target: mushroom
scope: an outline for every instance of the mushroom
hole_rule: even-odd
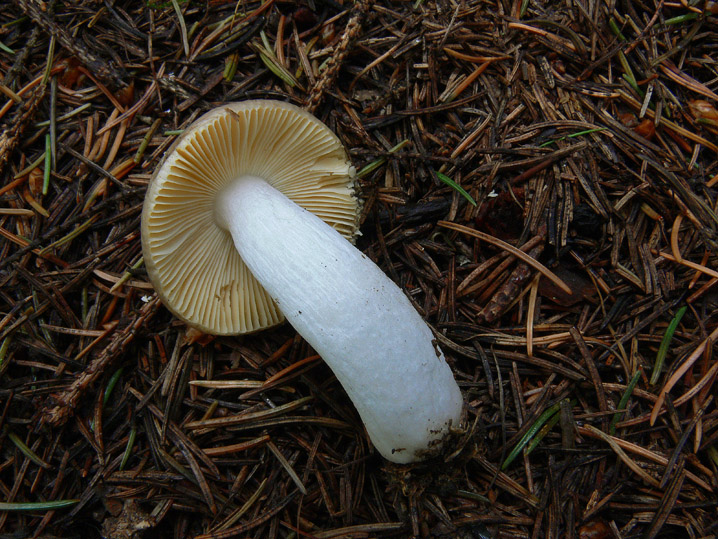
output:
[[[388,460],[402,464],[425,458],[439,445],[451,426],[458,426],[462,409],[461,393],[431,331],[399,287],[350,242],[358,233],[358,205],[354,193],[355,172],[339,139],[314,116],[290,104],[266,99],[227,104],[208,112],[187,129],[166,154],[149,184],[142,215],[142,247],[149,276],[163,303],[178,317],[204,332],[225,335],[247,333],[278,324],[284,316],[328,364],[357,409],[374,446]]]

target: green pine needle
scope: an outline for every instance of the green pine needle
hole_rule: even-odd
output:
[[[679,309],[667,328],[660,345],[652,373],[651,372],[650,384],[653,385],[657,382],[661,372],[670,343],[677,328],[681,320],[687,309],[687,306],[684,306]]]
[[[474,206],[477,206],[477,204],[470,194],[463,189],[460,185],[444,174],[439,172],[436,172],[437,177],[444,183],[451,187],[460,193],[468,202]]]
[[[560,400],[544,411],[538,418],[528,431],[521,438],[509,454],[501,466],[501,470],[505,470],[531,440],[539,431],[543,425],[547,423],[560,409]]]
[[[78,503],[79,499],[69,499],[67,500],[62,500],[42,502],[22,502],[18,503],[6,502],[0,502],[0,511],[47,511],[60,509],[72,506]]]

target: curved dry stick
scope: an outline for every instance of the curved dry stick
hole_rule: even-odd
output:
[[[84,392],[105,372],[107,366],[115,359],[122,354],[134,338],[137,332],[155,313],[159,305],[159,296],[155,297],[143,306],[132,321],[123,329],[115,333],[111,341],[104,349],[88,366],[83,372],[79,374],[69,388],[55,397],[52,407],[43,409],[38,425],[49,424],[56,427],[64,424],[72,414]]]
[[[354,4],[350,17],[344,31],[341,36],[340,40],[316,83],[310,90],[310,95],[305,108],[308,111],[313,113],[320,104],[324,96],[326,89],[332,86],[346,57],[350,51],[350,45],[357,38],[361,31],[363,21],[372,4],[367,0],[360,0]]]

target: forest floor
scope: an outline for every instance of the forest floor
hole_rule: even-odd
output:
[[[580,0],[348,1],[15,0],[0,11],[0,537],[315,538],[705,538],[718,536],[718,411],[716,404],[718,314],[718,3],[701,0]],[[288,324],[247,336],[213,337],[190,330],[157,301],[143,264],[139,225],[146,187],[165,150],[200,114],[224,103],[255,98],[281,99],[310,110],[337,134],[359,172],[358,195],[363,203],[358,247],[405,291],[435,334],[465,398],[465,422],[441,458],[408,467],[388,463],[375,451],[354,408],[332,373]],[[237,387],[202,387],[201,380],[245,382]]]

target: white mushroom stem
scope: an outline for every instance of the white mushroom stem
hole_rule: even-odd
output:
[[[357,409],[376,448],[388,460],[399,463],[417,461],[446,434],[450,425],[458,426],[462,407],[461,393],[441,352],[434,342],[432,333],[404,294],[373,262],[322,220],[299,206],[259,177],[242,177],[217,195],[215,218],[218,225],[229,232],[243,261],[276,302],[290,323],[321,356],[333,371]]]

